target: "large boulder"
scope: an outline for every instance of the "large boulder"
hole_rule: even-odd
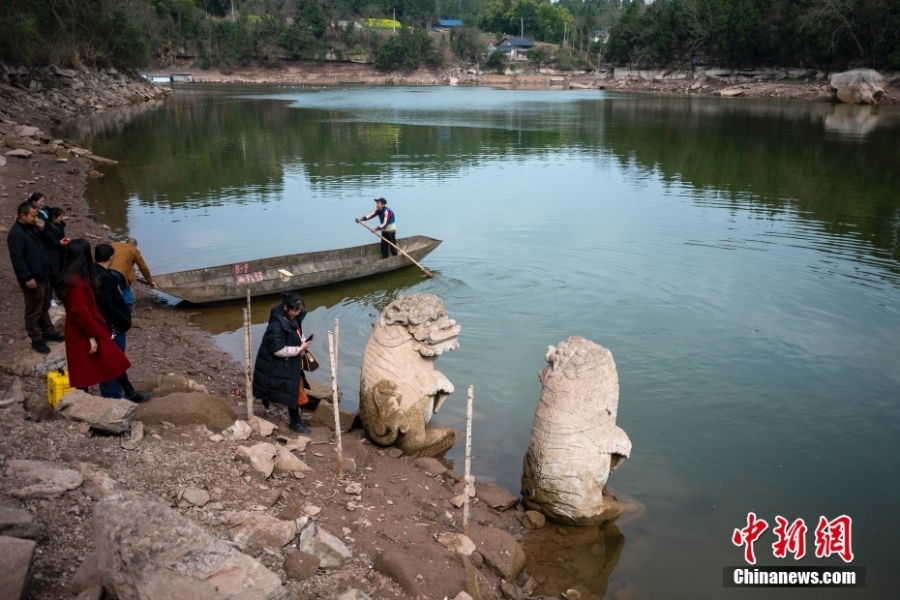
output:
[[[79,390],[75,390],[66,394],[60,401],[57,407],[58,412],[66,418],[88,423],[92,429],[106,433],[120,435],[131,431],[131,424],[137,410],[137,404],[127,400],[95,396]]]
[[[485,563],[506,580],[511,582],[515,581],[524,568],[526,558],[523,550],[519,543],[508,533],[500,529],[481,526],[470,526],[469,537],[475,544],[476,548],[483,558]]]
[[[323,568],[330,568],[337,567],[352,559],[352,553],[342,541],[314,522],[310,522],[301,532],[297,548],[319,558],[320,562],[319,566]]]
[[[229,544],[207,533],[204,528],[169,508],[136,494],[123,492],[100,501],[94,508],[94,544],[97,551],[97,563],[106,589],[114,592],[122,600],[169,600],[176,598],[200,600],[296,600],[296,595],[282,587],[280,579],[256,560],[242,553]]]
[[[5,600],[23,600],[28,597],[28,589],[32,572],[31,567],[36,545],[34,541],[10,537],[0,536],[0,599]]]
[[[220,397],[201,392],[178,392],[159,397],[155,397],[150,400],[139,405],[135,418],[147,425],[158,425],[163,421],[176,425],[204,425],[216,432],[222,431],[232,425],[237,418],[235,413]]]
[[[393,549],[382,552],[375,559],[373,566],[374,570],[394,580],[409,597],[438,598],[454,598],[461,592],[466,592],[474,599],[481,600],[477,571],[465,556],[437,547],[423,546],[412,549]]]
[[[381,446],[395,445],[409,456],[437,456],[446,452],[456,441],[456,431],[445,427],[426,426],[445,400],[454,390],[453,384],[433,366],[439,354],[458,348],[459,325],[449,317],[444,303],[436,296],[428,294],[413,294],[395,299],[381,312],[365,347],[361,369],[359,415],[368,437]]]
[[[525,456],[522,483],[523,500],[527,508],[539,511],[555,522],[577,525],[600,523],[619,515],[625,509],[611,499],[604,498],[603,491],[611,472],[630,455],[632,444],[626,433],[616,425],[619,390],[616,368],[610,351],[584,337],[572,336],[555,347],[550,346],[546,355],[548,366],[539,373],[542,390],[534,419],[528,451]]]
[[[830,86],[836,90],[838,100],[848,104],[880,104],[883,99],[888,85],[886,79],[879,73],[872,69],[856,69],[849,71],[832,74],[830,78]]]

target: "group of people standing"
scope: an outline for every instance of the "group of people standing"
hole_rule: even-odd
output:
[[[25,298],[25,324],[33,350],[45,354],[51,352],[47,342],[65,342],[70,386],[85,390],[97,384],[103,397],[124,398],[137,402],[147,400],[151,394],[136,391],[129,380],[127,370],[132,365],[125,354],[127,332],[130,328],[134,302],[131,286],[135,278],[134,271],[136,264],[150,285],[155,285],[134,239],[110,244],[99,244],[93,249],[86,239],[69,239],[65,234],[64,210],[56,208],[47,209],[44,194],[35,193],[17,207],[17,218],[6,239],[15,275]],[[54,292],[66,309],[64,334],[56,331],[49,314]]]
[[[70,385],[84,390],[98,384],[102,396],[142,402],[151,394],[136,392],[126,373],[131,364],[126,355],[126,333],[130,329],[134,298],[131,290],[137,265],[149,286],[156,287],[134,239],[110,244],[101,243],[92,249],[90,242],[84,239],[69,240],[65,233],[65,211],[57,208],[47,209],[44,194],[35,193],[17,208],[17,219],[10,231],[7,240],[14,270],[25,299],[25,324],[34,350],[41,353],[51,352],[47,342],[65,342]],[[300,416],[300,407],[310,401],[306,392],[309,387],[304,370],[304,358],[313,337],[303,335],[302,323],[306,315],[303,300],[295,291],[283,294],[282,302],[271,310],[268,325],[256,358],[252,392],[268,410],[272,402],[287,406],[290,417],[290,428],[295,432],[310,433]],[[396,255],[396,219],[384,198],[377,198],[375,211],[355,220],[359,222],[378,217],[381,222],[376,229],[382,237],[381,252],[384,259]],[[56,331],[49,314],[54,290],[66,311],[65,334]]]

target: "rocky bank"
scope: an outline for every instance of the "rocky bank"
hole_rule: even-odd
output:
[[[343,434],[344,476],[338,478],[333,410],[324,400],[311,414],[312,436],[298,436],[287,429],[286,411],[256,409],[256,427],[244,423],[243,370],[179,312],[160,304],[154,295],[140,286],[128,350],[131,378],[140,389],[153,390],[155,399],[140,406],[102,402],[95,396],[72,394],[55,410],[48,404],[45,372],[65,359],[60,343],[45,357],[32,352],[22,324],[22,300],[4,244],[0,269],[0,589],[10,597],[39,599],[170,598],[174,589],[192,598],[485,598],[568,597],[628,599],[632,589],[626,582],[610,579],[624,541],[615,526],[576,528],[547,526],[541,514],[523,510],[517,495],[477,478],[468,538],[461,536],[464,485],[459,471],[437,460],[405,458],[399,450],[376,448],[357,430]],[[87,178],[102,176],[94,166],[115,161],[52,135],[54,125],[118,107],[140,110],[164,99],[171,91],[113,71],[71,72],[53,68],[28,72],[3,66],[0,83],[0,211],[7,216],[0,229],[4,234],[15,219],[15,208],[32,191],[42,191],[50,204],[67,210],[69,237],[102,241],[112,237],[103,215],[92,213],[83,196]],[[353,415],[342,414],[344,427],[349,427]]]

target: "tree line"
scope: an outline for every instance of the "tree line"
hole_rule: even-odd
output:
[[[770,65],[836,68],[867,66],[884,69],[900,69],[900,0],[628,0],[337,0],[31,0],[0,3],[0,59],[13,64],[104,65],[131,68],[172,65],[177,57],[191,57],[199,66],[229,69],[255,62],[276,67],[282,60],[361,60],[387,70],[410,70],[424,64],[435,68],[451,58],[471,63],[502,62],[503,56],[486,56],[487,42],[509,34],[553,45],[535,49],[530,56],[537,61],[553,59],[559,67],[573,68],[606,64],[640,66],[757,66]],[[426,33],[441,19],[459,19],[466,25],[438,38]],[[403,25],[398,31],[356,26],[363,19],[395,19]]]

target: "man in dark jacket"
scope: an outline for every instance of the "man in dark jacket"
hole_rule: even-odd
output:
[[[24,295],[25,309],[25,325],[34,350],[46,354],[51,352],[45,341],[64,342],[64,336],[56,331],[49,315],[52,296],[49,279],[51,266],[49,254],[37,227],[38,211],[32,204],[25,202],[17,207],[17,220],[10,229],[7,239],[10,256],[15,274]]]
[[[94,250],[97,272],[100,278],[100,285],[96,293],[97,302],[101,313],[109,326],[113,340],[124,353],[126,349],[126,333],[131,327],[131,312],[121,292],[116,279],[109,270],[114,254],[114,248],[108,244],[98,244]],[[116,379],[107,381],[101,382],[99,388],[102,397],[113,398],[122,398],[123,390]]]

